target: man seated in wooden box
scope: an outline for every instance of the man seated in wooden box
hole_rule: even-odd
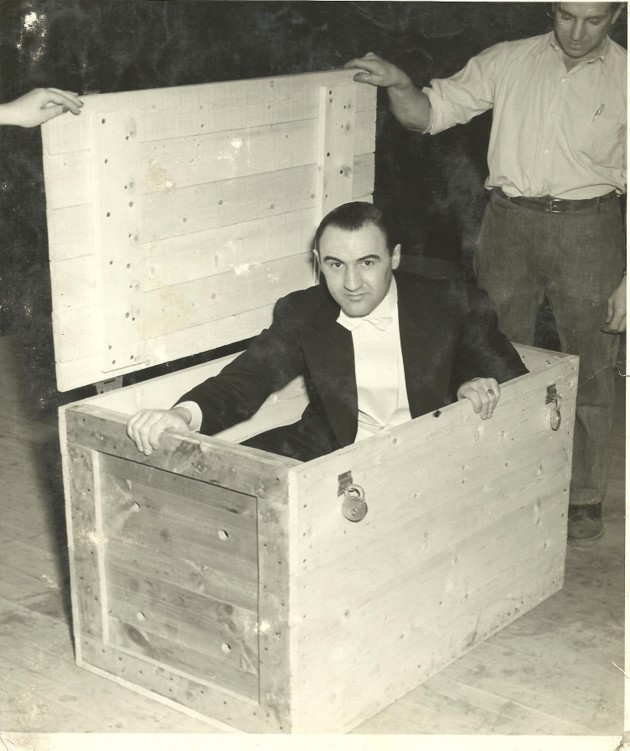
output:
[[[290,294],[276,302],[272,324],[253,340],[247,350],[211,378],[187,392],[171,410],[144,409],[129,418],[127,433],[146,456],[158,447],[160,435],[164,430],[198,430],[210,436],[251,417],[269,396],[300,375],[304,376],[309,402],[299,422],[271,430],[247,440],[244,444],[306,462],[460,399],[469,399],[481,419],[490,418],[500,396],[500,383],[527,372],[517,352],[497,327],[497,319],[485,293],[471,286],[395,272],[399,265],[401,249],[383,212],[371,203],[353,202],[338,206],[323,219],[314,237],[314,256],[323,276],[322,284]]]

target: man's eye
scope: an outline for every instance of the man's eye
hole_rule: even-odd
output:
[[[374,265],[374,261],[369,259],[365,259],[367,260],[363,261],[363,266],[368,267],[369,267]]]

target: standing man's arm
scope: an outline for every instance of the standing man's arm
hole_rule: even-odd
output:
[[[431,104],[427,95],[418,89],[404,72],[391,63],[370,52],[362,58],[357,58],[348,62],[344,67],[350,69],[357,68],[361,71],[354,76],[355,81],[387,88],[392,113],[402,125],[410,130],[424,132],[428,129],[431,121]]]

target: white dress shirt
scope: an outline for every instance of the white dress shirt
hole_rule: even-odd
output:
[[[358,400],[358,426],[355,442],[371,436],[380,431],[402,423],[411,419],[408,401],[400,340],[396,284],[394,279],[384,299],[367,317],[348,317],[341,310],[337,322],[352,332]]]
[[[551,196],[567,199],[585,199],[603,195],[613,190],[623,194],[626,187],[627,51],[610,39],[606,39],[600,55],[594,59],[583,61],[567,72],[561,50],[553,32],[541,36],[498,44],[473,57],[461,71],[448,79],[435,79],[423,90],[429,97],[432,107],[432,119],[427,133],[436,134],[458,123],[465,123],[485,110],[494,109],[488,153],[489,174],[485,187],[500,187],[510,196]]]

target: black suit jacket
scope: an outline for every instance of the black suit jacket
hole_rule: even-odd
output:
[[[323,284],[282,297],[275,306],[272,324],[253,340],[248,349],[214,377],[207,380],[181,397],[180,401],[190,400],[199,404],[203,415],[201,432],[212,435],[252,416],[269,395],[300,375],[304,376],[310,402],[300,420],[312,431],[320,431],[330,436],[330,451],[352,443],[356,435],[358,410],[352,334],[336,321],[340,310]],[[401,346],[409,406],[412,418],[440,408],[454,401],[457,387],[475,377],[493,377],[502,382],[527,372],[518,354],[497,326],[497,319],[485,292],[468,285],[396,273]]]

